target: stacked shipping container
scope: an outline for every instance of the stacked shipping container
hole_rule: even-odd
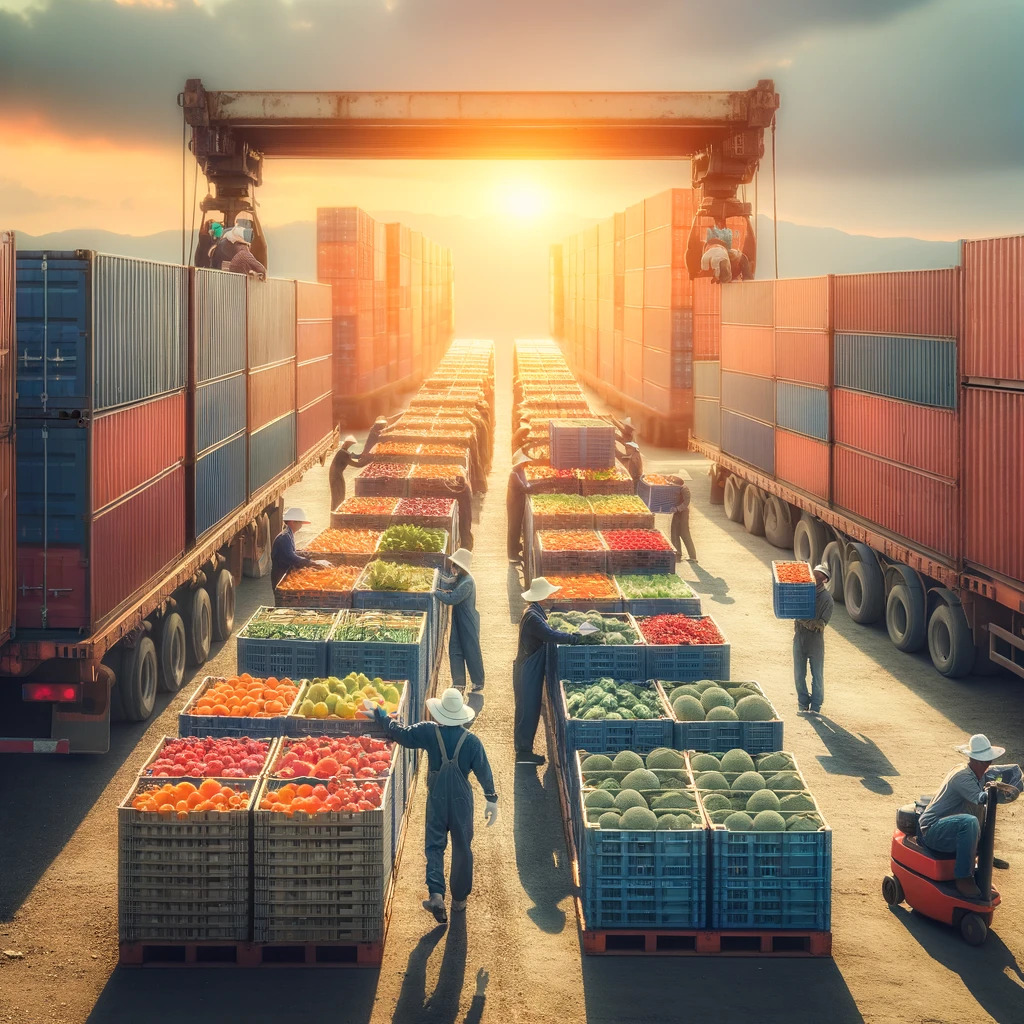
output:
[[[14,321],[15,242],[13,233],[0,232],[0,646],[9,638],[14,622],[16,578],[15,477],[14,428],[14,394],[15,356]]]
[[[325,286],[303,282],[296,282],[296,455],[299,459],[332,431],[334,422],[332,381],[333,375],[331,289]]]

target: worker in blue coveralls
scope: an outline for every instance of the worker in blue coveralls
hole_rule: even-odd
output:
[[[374,713],[376,722],[388,738],[402,746],[426,750],[428,759],[428,792],[425,828],[426,881],[429,898],[422,903],[439,924],[446,924],[444,856],[450,834],[452,843],[450,880],[453,912],[465,911],[473,880],[473,856],[472,852],[474,801],[468,775],[472,770],[483,789],[485,800],[484,818],[488,828],[498,820],[498,805],[491,768],[481,740],[465,728],[473,719],[475,712],[465,704],[458,690],[449,687],[439,698],[427,698],[426,707],[433,721],[423,721],[410,726],[402,726],[390,718],[384,708],[370,701],[364,701],[364,708]]]
[[[310,522],[301,508],[291,507],[284,514],[284,528],[274,541],[271,550],[271,582],[275,590],[282,579],[290,570],[315,566],[328,567],[330,562],[314,560],[296,549],[295,536],[302,528]]]
[[[517,762],[543,764],[545,757],[533,752],[533,745],[540,718],[546,669],[546,656],[548,643],[575,644],[584,640],[580,634],[561,632],[548,625],[546,611],[538,604],[562,588],[551,584],[543,575],[533,579],[531,587],[521,595],[528,604],[521,617],[517,656],[513,665],[513,685],[515,705],[514,726],[514,738]]]
[[[476,607],[476,583],[470,572],[473,557],[471,551],[460,547],[450,558],[450,571],[441,577],[437,599],[452,608],[452,618],[449,645],[449,654],[452,686],[465,693],[467,673],[475,691],[482,690],[486,681],[480,641],[480,617]]]

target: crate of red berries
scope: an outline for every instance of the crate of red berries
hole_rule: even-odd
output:
[[[809,563],[801,561],[772,561],[772,570],[774,615],[780,619],[814,619],[816,607],[816,587],[814,577]]]
[[[705,679],[728,679],[730,674],[730,647],[718,625],[710,616],[689,616],[682,614],[663,614],[636,619],[637,625],[647,645],[644,649],[646,660],[645,678],[683,682]]]
[[[359,497],[405,497],[408,493],[411,464],[405,463],[374,461],[365,466],[355,480],[355,495]]]
[[[608,529],[600,532],[608,549],[607,560],[609,574],[673,574],[675,570],[675,551],[661,532],[653,529]]]

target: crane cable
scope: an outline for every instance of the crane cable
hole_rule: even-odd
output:
[[[187,265],[191,264],[191,255],[194,250],[196,226],[196,201],[197,197],[199,164],[196,160],[192,194],[192,217],[188,245],[186,250],[186,219],[187,197],[187,157],[189,150],[187,142],[187,125],[183,101],[183,94],[179,94],[178,103],[182,110],[182,163],[181,180],[182,186],[181,209],[181,265]]]
[[[777,195],[776,141],[776,119],[773,115],[771,126],[772,152],[772,170],[773,174],[772,189],[773,213],[774,259],[775,265],[774,269],[775,279],[779,279],[778,242]]]

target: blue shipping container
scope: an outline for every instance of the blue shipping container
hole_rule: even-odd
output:
[[[835,362],[834,373],[836,387],[860,391],[930,406],[952,409],[956,408],[957,392],[957,350],[955,340],[862,334],[837,334],[834,343]]]
[[[829,440],[829,401],[827,389],[817,388],[788,382],[778,381],[776,393],[776,424],[781,428],[825,441]]]
[[[195,534],[198,539],[246,502],[246,475],[247,439],[244,431],[224,443],[200,456],[195,463],[195,485],[194,494]]]
[[[245,375],[243,371],[234,375],[199,385],[195,394],[195,434],[196,454],[201,453],[246,429],[247,392]]]
[[[720,404],[717,400],[698,398],[694,400],[694,424],[693,431],[694,437],[720,447],[721,437],[720,414]]]
[[[44,542],[44,523],[47,544],[85,545],[89,506],[88,455],[89,431],[70,420],[23,420],[18,421],[16,431],[16,477],[17,543],[41,546]]]
[[[775,382],[771,379],[730,371],[722,371],[721,376],[721,404],[723,408],[760,420],[765,423],[774,424],[775,410]]]
[[[296,412],[291,412],[249,435],[249,497],[295,463],[296,455]]]
[[[769,474],[773,474],[775,453],[774,448],[775,432],[772,426],[724,409],[721,414],[721,450]]]
[[[245,276],[214,270],[198,269],[194,271],[193,298],[195,341],[195,377],[197,384],[246,370],[246,280]]]
[[[152,398],[185,387],[188,320],[188,268],[87,252],[25,251],[17,254],[17,294],[18,414],[87,409],[99,411]]]

